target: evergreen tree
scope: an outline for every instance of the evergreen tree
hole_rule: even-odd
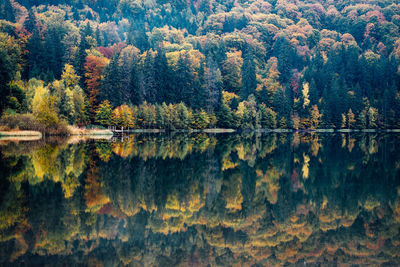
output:
[[[7,104],[7,96],[9,95],[10,91],[8,84],[12,79],[15,66],[15,65],[12,64],[12,60],[9,55],[7,50],[3,47],[0,47],[0,96],[1,94],[0,101],[0,114],[6,108]]]
[[[190,62],[189,61],[189,57],[186,51],[184,54],[180,54],[177,64],[175,75],[174,91],[175,93],[175,102],[183,102],[187,105],[191,107],[195,101],[194,97],[193,78],[194,78],[191,72]]]
[[[98,26],[97,27],[95,33],[95,37],[97,44],[97,46],[102,46],[103,44],[102,35]]]
[[[64,51],[63,44],[61,40],[59,32],[55,29],[50,29],[47,33],[45,39],[44,48],[46,52],[46,63],[48,71],[52,74],[53,78],[59,79],[61,75],[63,66],[63,59]]]
[[[118,63],[119,59],[119,54],[116,52],[108,65],[104,70],[104,79],[102,83],[100,92],[99,93],[100,98],[102,101],[107,100],[111,103],[112,106],[119,106],[123,104],[128,99],[123,99],[121,92],[122,92],[121,87],[121,76],[120,68]]]
[[[37,23],[36,16],[33,10],[34,9],[29,9],[28,16],[26,20],[25,19],[24,24],[23,26],[28,32],[33,33],[36,28],[37,30]]]
[[[234,117],[232,110],[224,103],[222,103],[219,110],[217,114],[218,126],[218,127],[223,128],[236,128]]]
[[[277,125],[276,114],[273,110],[265,106],[265,104],[261,104],[260,106],[259,104],[259,123],[261,127],[261,128],[270,129],[275,129]]]
[[[131,69],[129,75],[129,82],[128,86],[129,98],[129,102],[133,104],[134,105],[138,105],[143,101],[143,97],[141,93],[140,86],[140,77],[138,67],[138,66],[135,61],[131,66]]]
[[[232,101],[231,102],[230,107],[232,110],[236,110],[238,107],[239,103],[237,97],[233,97]]]
[[[158,49],[154,61],[154,69],[157,71],[154,73],[155,77],[156,86],[157,90],[155,98],[156,98],[156,102],[160,103],[164,101],[168,103],[174,102],[174,97],[172,94],[170,76],[171,78],[171,71],[168,65],[168,62],[164,52],[162,49]]]
[[[176,128],[179,129],[186,129],[188,125],[189,121],[189,117],[187,108],[186,107],[183,103],[184,102],[180,102],[177,106],[176,109],[177,117]]]
[[[291,107],[288,101],[288,98],[286,97],[283,89],[279,89],[275,92],[273,100],[273,109],[278,113],[280,120],[283,118],[285,119],[285,123],[288,123],[288,121],[291,111]]]
[[[246,100],[248,96],[255,93],[255,90],[257,86],[256,73],[256,68],[254,60],[254,56],[252,52],[248,51],[245,55],[242,67],[242,81],[241,98]]]
[[[0,0],[0,20],[6,20],[11,22],[15,22],[15,13],[14,9],[11,4],[10,0]]]
[[[153,55],[149,50],[144,59],[144,60],[142,68],[142,76],[141,91],[145,100],[146,101],[150,103],[156,103],[157,95],[157,83],[156,78],[155,80],[157,70],[155,68],[155,64]]]
[[[47,70],[46,63],[46,54],[45,49],[37,28],[35,28],[29,40],[27,45],[27,49],[29,52],[27,60],[27,63],[25,71],[25,78],[39,77],[43,77]]]
[[[280,78],[281,83],[284,84],[288,82],[289,81],[292,68],[293,56],[293,48],[290,43],[285,36],[278,36],[273,46],[273,54],[278,60],[278,71],[281,73]]]
[[[85,27],[81,32],[81,36],[80,41],[77,52],[75,56],[75,64],[74,66],[77,73],[81,78],[80,84],[82,88],[83,87],[85,86],[84,81],[84,64],[86,60],[87,54],[86,50],[90,48],[90,47],[87,41],[86,37],[91,36],[92,36],[93,33],[89,22],[88,21]]]
[[[99,106],[96,112],[96,123],[97,123],[104,126],[110,126],[111,124],[111,122],[113,111],[109,101],[108,100],[104,100]]]
[[[205,74],[205,105],[206,111],[211,112],[217,109],[218,105],[221,101],[221,96],[222,78],[221,73],[218,67],[217,63],[210,54],[207,58],[207,68]]]

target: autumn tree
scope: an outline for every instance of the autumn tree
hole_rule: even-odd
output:
[[[310,129],[317,129],[319,126],[322,116],[322,114],[320,114],[319,110],[317,105],[312,105],[312,107],[310,109]]]
[[[32,103],[32,109],[33,113],[38,120],[42,123],[49,127],[53,127],[57,124],[59,120],[54,106],[54,97],[51,96],[48,89],[42,86],[36,87],[36,91]]]
[[[352,112],[351,108],[350,108],[347,114],[347,127],[350,129],[352,129],[355,125],[356,122],[354,113]]]
[[[131,108],[129,106],[125,105],[121,105],[114,109],[112,113],[111,120],[112,124],[115,126],[123,128],[130,128],[134,127],[133,112]]]
[[[272,107],[274,95],[277,90],[282,90],[282,87],[279,81],[279,76],[280,74],[277,68],[277,60],[275,57],[271,57],[268,61],[268,69],[265,74],[266,76],[262,84],[260,84],[257,88],[257,96],[260,102],[267,104]]]
[[[96,123],[98,123],[101,125],[106,126],[110,126],[111,124],[113,112],[112,107],[109,101],[108,100],[104,100],[99,106],[96,112]]]
[[[91,120],[94,121],[96,116],[96,110],[99,103],[98,95],[101,87],[101,83],[103,79],[103,72],[109,61],[109,60],[103,57],[94,56],[90,55],[86,57],[86,62],[84,66],[85,72],[86,94],[88,98],[89,106],[89,111]]]

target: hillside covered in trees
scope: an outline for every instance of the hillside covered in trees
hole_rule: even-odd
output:
[[[170,0],[71,0],[36,1],[30,0],[0,0],[0,109],[3,125],[20,128],[62,131],[63,125],[72,124],[81,126],[96,125],[136,128],[199,129],[214,127],[244,129],[271,128],[313,129],[320,128],[400,128],[400,0],[394,0],[202,0],[192,1]]]

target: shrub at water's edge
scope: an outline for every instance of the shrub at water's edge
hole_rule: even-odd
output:
[[[49,135],[68,135],[69,133],[66,122],[61,120],[59,121],[53,121],[50,123],[46,123],[37,119],[34,115],[30,114],[7,114],[2,116],[1,120],[1,124],[6,131],[11,129],[25,131],[35,131],[43,133]]]

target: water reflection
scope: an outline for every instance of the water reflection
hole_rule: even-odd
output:
[[[400,261],[400,174],[399,136],[394,134],[375,134],[273,133],[257,134],[236,135],[178,134],[174,135],[148,134],[135,134],[123,139],[87,141],[52,140],[1,144],[0,179],[0,265],[59,263],[66,265],[86,265],[205,266],[232,266],[273,265],[335,262],[349,264],[398,265]]]

